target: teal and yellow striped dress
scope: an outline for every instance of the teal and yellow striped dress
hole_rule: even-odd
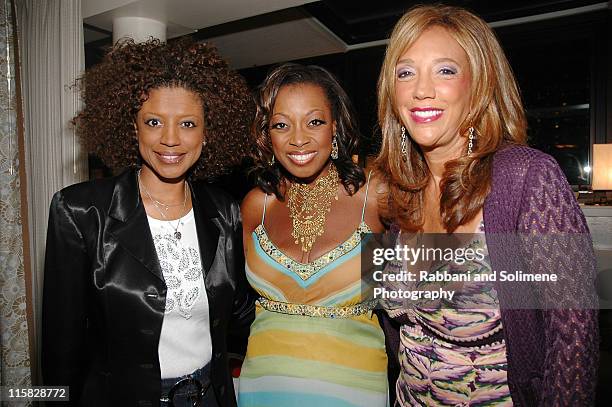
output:
[[[247,352],[240,377],[238,403],[240,407],[316,407],[384,407],[388,405],[387,361],[383,334],[375,314],[361,302],[360,269],[361,234],[371,232],[362,217],[359,228],[344,242],[323,256],[310,263],[298,263],[279,250],[268,237],[263,222],[256,229],[247,243],[246,274],[250,283],[260,295],[256,309],[256,318],[251,328]]]

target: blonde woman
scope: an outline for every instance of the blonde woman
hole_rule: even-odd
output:
[[[517,302],[511,285],[496,284],[492,301],[478,298],[481,309],[389,309],[389,313],[400,326],[399,332],[389,329],[387,333],[396,343],[400,372],[396,387],[399,406],[426,405],[587,405],[593,403],[597,361],[597,313],[588,283],[594,274],[593,250],[585,219],[560,168],[551,157],[525,146],[527,125],[519,91],[508,62],[493,32],[482,19],[461,8],[437,5],[414,7],[399,20],[391,36],[379,79],[379,121],[383,136],[382,150],[376,165],[389,186],[389,196],[379,205],[384,216],[397,224],[402,233],[483,233],[472,243],[487,255],[482,263],[467,265],[464,272],[479,270],[521,270],[527,273],[558,273],[560,282],[546,288],[527,286],[520,294],[534,303],[530,306]],[[546,304],[547,310],[538,309],[537,304]]]

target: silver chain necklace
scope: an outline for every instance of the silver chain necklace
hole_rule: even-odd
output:
[[[141,186],[146,195],[151,201],[162,217],[166,221],[170,222],[163,210],[167,211],[171,207],[178,206],[182,204],[177,204],[172,205],[166,204],[154,199],[149,192],[142,181],[140,176],[141,170],[138,170],[138,179]],[[179,217],[176,227],[172,226],[172,223],[169,224],[175,229],[173,235],[176,240],[180,240],[182,236],[181,232],[178,229],[182,223]],[[187,193],[188,187],[186,181],[184,184],[184,199],[182,205],[183,207],[181,214],[181,217],[185,212],[187,197]]]

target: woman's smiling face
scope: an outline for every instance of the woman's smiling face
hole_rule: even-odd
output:
[[[402,54],[396,65],[395,106],[412,139],[426,152],[442,147],[451,151],[457,150],[457,144],[464,145],[466,140],[459,136],[459,128],[470,109],[471,83],[471,73],[467,54],[457,41],[442,27],[435,26],[428,29]]]
[[[140,154],[144,161],[143,172],[151,171],[161,180],[170,182],[184,178],[185,174],[198,160],[201,154],[204,137],[204,114],[201,99],[196,93],[179,87],[175,88],[168,88],[164,87],[151,90],[136,117],[136,124]]]
[[[281,87],[276,97],[270,121],[269,133],[271,138],[273,150],[276,159],[293,177],[309,182],[319,177],[330,161],[330,157],[332,146],[332,138],[335,131],[335,123],[333,119],[330,103],[323,89],[318,85],[307,83],[286,85]]]

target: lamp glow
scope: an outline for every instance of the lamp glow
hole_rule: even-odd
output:
[[[592,190],[612,190],[612,144],[593,144],[593,159],[592,161],[593,165]]]

